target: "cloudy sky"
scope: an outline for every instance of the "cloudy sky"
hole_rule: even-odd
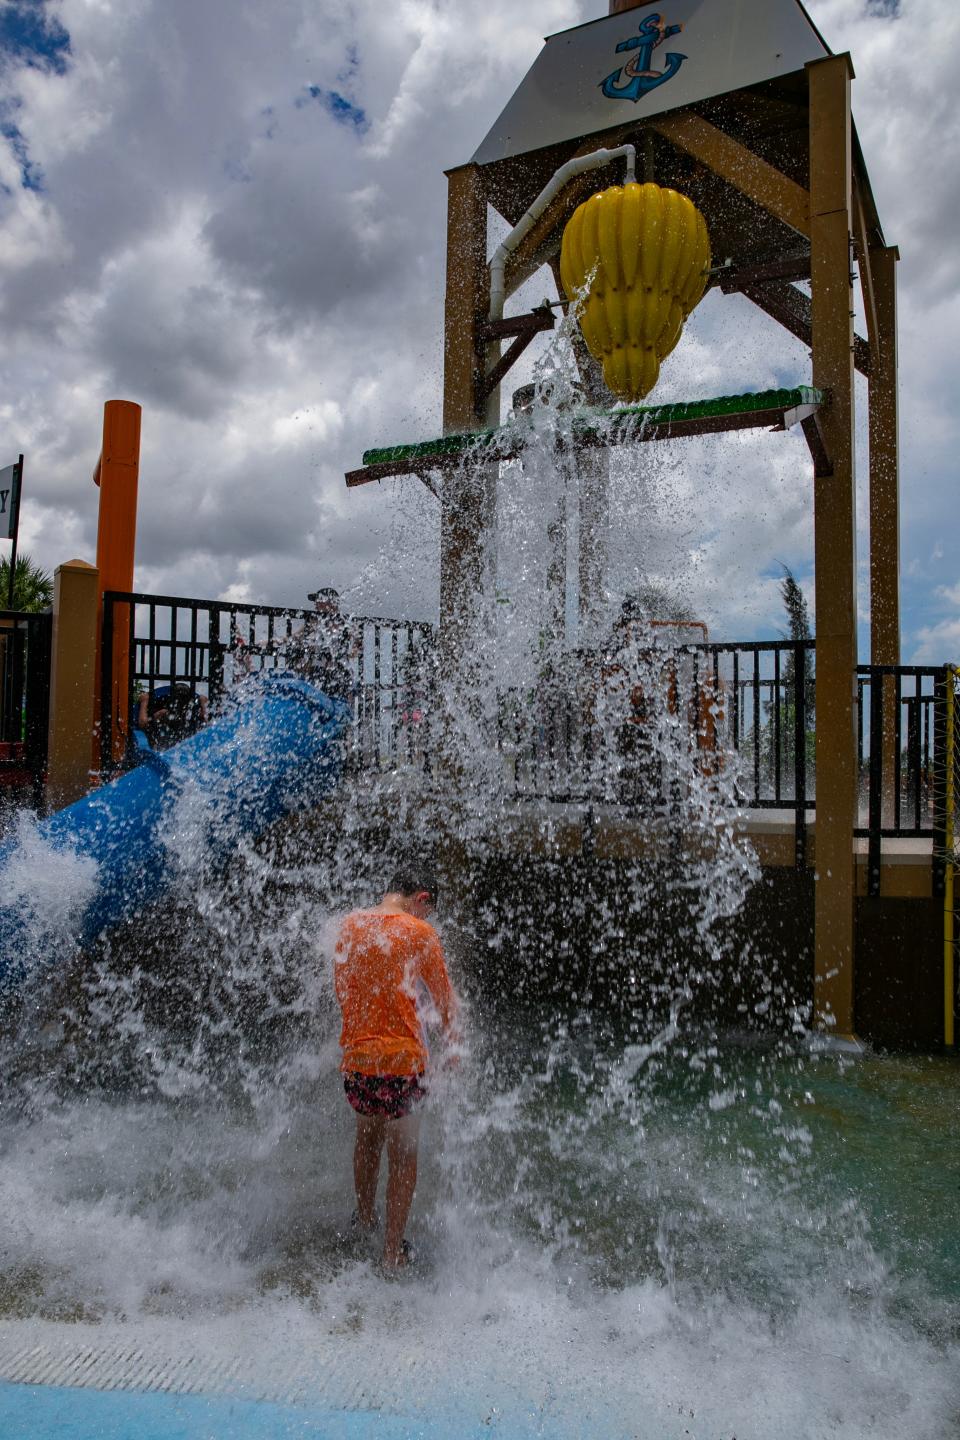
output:
[[[439,433],[446,168],[467,160],[539,51],[543,36],[605,13],[605,0],[392,0],[0,0],[0,464],[27,454],[21,543],[47,568],[74,556],[94,558],[97,493],[91,482],[104,399],[119,395],[144,406],[136,585],[149,591],[299,604],[315,584],[336,583],[356,611],[429,615],[436,602],[436,504],[412,478],[347,493],[342,479],[368,446]],[[904,659],[960,659],[960,570],[956,540],[960,299],[957,72],[960,61],[960,7],[955,0],[810,0],[809,9],[833,49],[854,53],[856,118],[888,242],[900,244]],[[689,591],[717,638],[774,636],[783,622],[776,589],[785,562],[813,593],[810,467],[800,440],[747,435],[667,458],[629,517],[638,528],[610,585],[624,588],[669,533]],[[715,394],[808,378],[807,352],[738,297],[710,296],[692,319],[657,392],[661,398]],[[550,288],[535,277],[531,300]]]

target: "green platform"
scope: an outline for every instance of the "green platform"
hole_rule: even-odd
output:
[[[826,396],[814,388],[802,386],[653,406],[629,406],[606,410],[583,410],[575,415],[572,426],[573,445],[590,449],[620,444],[713,433],[742,428],[768,428],[782,430],[801,423],[816,460],[823,462],[815,450],[820,447],[816,415]],[[458,466],[466,455],[485,461],[513,459],[523,449],[523,428],[513,424],[482,431],[453,434],[427,441],[370,449],[363,453],[363,468],[347,473],[346,485],[355,486],[396,474],[419,473]]]

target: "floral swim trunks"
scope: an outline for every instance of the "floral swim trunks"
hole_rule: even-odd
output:
[[[344,1076],[344,1089],[350,1105],[361,1115],[397,1119],[407,1116],[415,1105],[426,1096],[426,1089],[421,1085],[422,1075],[368,1075],[357,1072],[346,1072]]]

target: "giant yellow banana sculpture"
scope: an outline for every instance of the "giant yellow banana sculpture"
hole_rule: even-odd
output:
[[[703,295],[710,266],[709,238],[703,216],[686,196],[651,183],[631,184],[596,193],[578,207],[564,230],[561,252],[561,277],[568,300],[580,303],[579,324],[590,353],[602,364],[606,386],[621,399],[638,401],[652,389],[659,375],[660,363],[677,344],[684,322]]]

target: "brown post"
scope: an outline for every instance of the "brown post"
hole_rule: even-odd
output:
[[[478,166],[471,164],[449,172],[444,364],[444,433],[470,431],[483,424],[483,404],[480,391],[484,350],[477,336],[489,307],[489,280],[486,261],[487,203]],[[482,473],[475,468],[447,472],[441,494],[440,627],[442,661],[446,675],[455,675],[476,613],[485,558],[489,497]]]
[[[95,656],[100,598],[98,569],[80,560],[72,560],[57,568],[54,582],[47,798],[52,809],[60,808],[86,795],[91,785],[91,748],[94,712]]]
[[[869,503],[870,560],[871,662],[876,665],[900,665],[900,585],[896,268],[899,255],[896,247],[875,247],[870,253],[876,320],[876,331],[868,391],[869,417],[870,491]],[[895,787],[895,765],[897,742],[895,680],[886,676],[883,686],[883,823],[892,824]]]
[[[440,666],[443,683],[439,767],[446,786],[440,850],[441,886],[455,950],[470,950],[466,900],[471,886],[471,868],[463,834],[466,815],[459,804],[467,716],[475,694],[478,631],[481,617],[493,486],[481,467],[471,466],[446,471],[441,491],[440,576]],[[489,312],[489,278],[487,266],[487,204],[480,168],[472,163],[449,172],[445,317],[443,425],[445,433],[475,430],[484,423],[484,406],[480,395],[485,353],[478,333]]]
[[[591,648],[597,645],[603,614],[603,604],[608,556],[609,504],[609,456],[601,450],[582,451],[577,460],[579,488],[579,555],[578,559],[579,603],[578,645]]]
[[[592,648],[597,644],[604,613],[604,599],[608,560],[610,489],[610,457],[604,450],[584,450],[576,456],[576,469],[578,501],[578,646]],[[609,399],[601,368],[588,351],[579,330],[574,330],[571,340],[584,397],[590,405],[604,405]],[[563,294],[559,260],[551,264],[559,297]]]
[[[443,420],[445,433],[472,430],[482,423],[484,407],[480,399],[480,386],[483,352],[477,333],[489,310],[489,278],[487,268],[487,203],[479,167],[471,163],[449,172],[444,357],[444,393]]]
[[[566,605],[568,542],[568,510],[571,493],[570,477],[563,468],[558,466],[556,478],[560,489],[553,517],[547,523],[546,534],[549,557],[546,576],[547,603],[543,627],[547,634],[551,654],[557,654],[562,650],[566,632]]]
[[[869,382],[870,528],[871,661],[879,666],[900,664],[898,403],[897,368],[896,264],[899,257],[896,247],[876,248],[870,252],[878,326],[878,343],[874,348]]]
[[[100,488],[97,557],[102,595],[109,591],[128,592],[133,589],[141,422],[141,407],[132,401],[110,400],[104,406],[102,451],[94,477]],[[101,690],[101,633],[103,618],[101,599],[97,638],[97,660],[95,680],[96,734],[93,759],[95,768],[122,759],[129,732],[129,607],[123,604],[115,611],[112,646],[110,711],[113,722],[112,755],[101,755],[99,737]]]
[[[852,1035],[854,1018],[855,888],[854,828],[856,823],[858,786],[855,705],[857,646],[853,327],[853,294],[851,269],[852,181],[850,87],[853,73],[849,55],[843,54],[809,64],[811,271],[814,386],[828,392],[831,400],[822,413],[825,440],[834,473],[815,480],[816,703],[816,872],[814,1014],[817,1025],[840,1035]]]

